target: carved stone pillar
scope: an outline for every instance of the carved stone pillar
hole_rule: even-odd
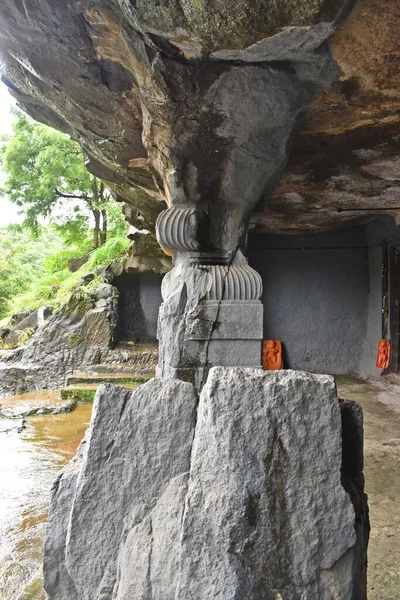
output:
[[[171,207],[160,214],[157,223],[157,238],[163,249],[174,257],[175,268],[165,276],[162,286],[163,303],[160,309],[158,330],[159,346],[158,376],[166,378],[177,378],[193,382],[199,389],[203,386],[210,366],[244,366],[261,368],[261,357],[263,330],[262,282],[260,275],[249,266],[245,257],[240,249],[225,250],[214,243],[204,232],[203,212],[193,207]]]

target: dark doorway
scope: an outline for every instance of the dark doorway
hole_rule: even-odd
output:
[[[393,246],[390,251],[390,327],[391,349],[391,365],[390,370],[396,373],[400,373],[400,367],[399,363],[400,357],[400,350],[399,346],[400,340],[400,246]]]
[[[133,274],[127,273],[123,273],[122,275],[114,279],[113,284],[119,291],[119,298],[118,309],[119,314],[118,333],[118,341],[132,341],[136,343],[155,343],[157,340],[157,329],[158,311],[162,301],[161,294],[161,286],[162,276],[154,273]]]

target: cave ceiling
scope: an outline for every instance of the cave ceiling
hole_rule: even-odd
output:
[[[277,2],[265,0],[2,0],[0,7],[0,69],[2,78],[19,104],[34,118],[69,134],[80,143],[88,159],[88,170],[112,184],[119,198],[126,203],[125,214],[132,224],[152,230],[159,212],[172,201],[170,196],[188,191],[193,175],[178,183],[173,161],[184,152],[196,154],[190,135],[195,129],[200,151],[206,156],[208,135],[214,152],[212,129],[221,126],[209,117],[202,124],[200,137],[198,115],[207,92],[222,74],[247,64],[255,71],[281,65],[301,73],[307,62],[307,82],[311,78],[313,56],[319,54],[319,70],[329,63],[319,49],[330,52],[338,65],[335,75],[323,74],[324,81],[335,80],[332,85],[322,85],[314,99],[303,112],[274,190],[269,184],[260,193],[251,220],[258,230],[283,233],[312,232],[367,220],[377,214],[400,215],[400,4],[399,0],[288,0]],[[244,101],[243,113],[254,109]],[[211,168],[209,176],[214,182],[216,175]]]

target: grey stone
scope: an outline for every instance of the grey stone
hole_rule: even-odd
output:
[[[79,270],[88,260],[88,256],[84,256],[86,257],[77,258],[73,258],[68,260],[68,268],[70,272],[75,272]]]
[[[254,367],[261,368],[262,356],[262,347],[261,340],[253,340],[245,339],[241,340],[221,339],[209,339],[211,340],[199,341],[188,340],[185,346],[186,350],[186,356],[189,362],[193,364],[204,357],[204,365],[210,367],[216,366],[233,367]]]
[[[115,275],[113,272],[113,270],[109,264],[108,266],[96,269],[96,275],[97,275],[102,278],[108,283],[112,283],[113,280]]]
[[[40,309],[36,310],[31,313],[18,323],[14,330],[21,330],[29,328],[34,329],[38,328],[38,316],[39,310]]]
[[[13,399],[12,404],[0,402],[0,416],[12,419],[18,419],[35,415],[60,414],[70,412],[76,408],[77,404],[77,400],[73,399],[61,400],[54,400],[52,403],[45,400],[42,403],[40,399],[36,401],[29,401],[24,400],[16,401]]]
[[[292,371],[265,373],[253,370],[215,368],[210,371],[208,381],[202,392],[194,441],[186,509],[182,527],[180,577],[177,600],[197,600],[215,598],[250,600],[288,599],[329,600],[336,598],[351,599],[353,595],[353,555],[356,539],[354,531],[355,514],[350,498],[341,486],[341,463],[342,457],[340,412],[333,378]]]
[[[263,306],[260,300],[206,300],[213,279],[207,264],[202,264],[202,254],[195,259],[201,262],[193,264],[193,258],[175,255],[176,267],[163,278],[162,288],[163,302],[160,308],[158,334],[160,353],[159,365],[157,371],[158,375],[169,378],[182,377],[183,369],[185,380],[192,381],[199,390],[203,386],[208,369],[213,366],[236,366],[261,367],[261,341],[263,337]],[[233,267],[242,268],[248,264],[242,253],[238,251],[233,258],[230,267],[226,267],[227,272]],[[238,298],[244,290],[239,285],[235,291]],[[223,283],[218,288],[223,288]]]
[[[110,303],[109,298],[105,299],[106,298],[101,298],[101,299],[96,301],[95,306],[96,309],[101,309],[110,307]]]
[[[102,299],[108,299],[113,297],[115,289],[113,286],[108,283],[103,283],[98,286],[98,287],[96,291],[96,295],[99,300]]]
[[[301,600],[365,600],[365,542],[355,530],[354,496],[347,493],[341,483],[342,447],[341,415],[333,378],[294,371],[264,372],[258,370],[213,368],[198,403],[193,386],[179,381],[153,380],[133,392],[103,384],[97,393],[91,425],[77,460],[65,469],[54,487],[46,535],[44,571],[48,600],[204,600]],[[360,472],[360,412],[352,407],[350,426],[352,442],[344,446],[345,451],[358,457],[351,468],[344,459],[348,486]],[[349,434],[349,418],[344,430]]]
[[[45,588],[52,590],[60,590],[60,600],[68,598],[71,600],[78,597],[76,588],[66,568],[65,559],[65,546],[59,542],[65,538],[68,525],[71,507],[71,502],[81,468],[86,444],[87,435],[82,441],[75,456],[62,471],[52,486],[51,495],[51,508],[47,525],[47,531],[51,530],[51,536],[47,535],[45,540],[44,551],[47,561],[48,567],[45,571]]]
[[[29,314],[28,312],[21,320],[20,318],[24,313],[19,313],[16,320],[15,325],[8,334],[4,336],[4,342],[11,347],[15,347],[19,345],[23,344],[27,342],[26,336],[24,334],[24,330],[30,330],[35,331],[39,326],[39,309]],[[10,322],[13,323],[13,317]]]
[[[179,571],[179,558],[181,525],[184,511],[187,488],[188,473],[173,478],[152,510],[143,521],[131,529],[121,549],[119,560],[119,572],[121,576],[116,589],[116,599],[123,600],[142,599],[163,600],[174,597],[174,591],[178,585]]]
[[[263,306],[261,301],[205,301],[200,305],[197,318],[190,325],[187,330],[187,339],[196,340],[212,339],[247,340],[262,339],[263,325]]]
[[[86,285],[93,281],[95,277],[95,274],[93,273],[88,273],[84,275],[83,275],[82,279],[78,282],[78,285]]]
[[[3,340],[10,332],[10,328],[5,326],[0,328],[0,340]]]
[[[12,317],[11,322],[14,326],[11,330],[7,328],[9,332],[4,334],[3,338],[5,343],[12,347],[18,346],[23,343],[27,344],[27,339],[23,332],[26,330],[32,330],[32,333],[42,326],[52,313],[52,308],[44,306],[30,313],[20,313]]]
[[[15,326],[28,316],[30,313],[27,311],[22,311],[13,315],[12,316],[10,321],[12,326]]]
[[[6,396],[44,389],[55,389],[63,386],[67,377],[77,368],[102,363],[124,363],[135,360],[134,349],[130,350],[114,348],[117,319],[117,304],[116,297],[98,301],[97,306],[93,298],[94,308],[90,308],[86,302],[78,300],[72,296],[67,304],[58,312],[43,321],[49,311],[45,308],[38,311],[38,317],[43,324],[25,345],[9,351],[0,351],[0,396]]]
[[[355,549],[353,565],[354,599],[365,598],[365,588],[367,577],[367,551],[370,529],[367,496],[364,492],[364,482],[363,469],[364,465],[363,446],[363,410],[355,401],[339,399],[342,423],[342,485],[351,498],[355,511],[355,531],[357,538],[357,543]]]
[[[130,540],[137,535],[131,532],[136,527],[139,540],[145,537],[150,517],[161,522],[166,500],[162,500],[163,495],[171,492],[174,480],[189,471],[197,398],[192,385],[178,381],[152,380],[134,392],[109,385],[102,385],[97,393],[91,425],[87,437],[87,444],[77,480],[71,479],[69,471],[62,475],[53,496],[45,544],[45,587],[51,599],[64,600],[99,598],[111,598],[111,591],[116,583],[118,554],[121,545],[121,564],[130,551],[124,542],[130,532]],[[61,574],[68,573],[76,589],[73,594],[69,587],[63,590]],[[130,588],[130,583],[125,581],[121,593]],[[145,552],[143,547],[137,553]],[[168,522],[164,523],[168,532]],[[158,535],[163,536],[161,528]]]
[[[41,389],[39,382],[44,382],[43,374],[43,370],[39,365],[26,364],[22,364],[19,362],[8,364],[2,364],[0,368],[0,396],[4,397],[12,395],[25,393],[35,389]]]

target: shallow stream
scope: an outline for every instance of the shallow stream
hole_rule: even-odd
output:
[[[45,598],[42,583],[41,565],[42,561],[42,546],[51,486],[61,468],[66,464],[75,453],[90,421],[92,403],[79,405],[73,412],[57,415],[32,416],[26,419],[24,430],[17,432],[18,421],[0,418],[0,600],[41,600]]]

